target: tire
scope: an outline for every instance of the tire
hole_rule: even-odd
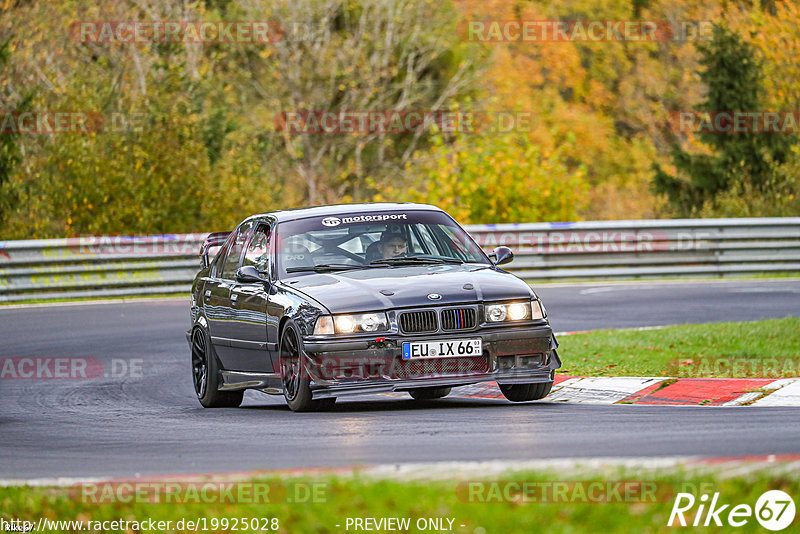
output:
[[[208,334],[201,328],[195,328],[192,334],[192,342],[191,347],[193,382],[197,397],[202,406],[209,408],[238,407],[242,402],[245,390],[237,391],[219,391],[221,367],[210,343]]]
[[[281,335],[279,360],[284,396],[290,409],[295,412],[324,411],[332,409],[336,401],[335,397],[317,400],[313,400],[308,373],[305,370],[305,357],[303,353],[300,339],[293,325],[287,324]]]
[[[409,394],[416,400],[431,400],[441,398],[446,396],[451,392],[452,388],[450,387],[427,387],[425,388],[418,388],[409,390]]]
[[[500,389],[503,394],[509,401],[516,402],[522,402],[542,399],[549,394],[553,386],[553,382],[547,382],[545,383],[522,384],[504,385],[500,385]]]

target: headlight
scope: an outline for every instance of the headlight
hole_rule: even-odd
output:
[[[486,308],[486,320],[489,322],[500,322],[505,320],[507,316],[507,309],[506,305],[488,305]]]
[[[338,316],[334,318],[335,330],[340,333],[351,333],[355,331],[357,325],[352,316]]]
[[[518,303],[514,303],[507,306],[507,312],[509,320],[515,321],[524,319],[530,316],[530,308],[529,304]]]
[[[538,300],[533,300],[529,302],[519,302],[487,305],[485,309],[485,316],[486,322],[492,323],[508,321],[518,321],[536,319],[541,319],[545,316]]]
[[[317,319],[314,330],[314,335],[331,334],[369,333],[388,330],[388,321],[385,313],[372,313],[345,315],[321,316]]]

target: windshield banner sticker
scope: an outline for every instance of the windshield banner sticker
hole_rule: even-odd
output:
[[[340,217],[327,217],[322,219],[321,223],[327,227],[334,227],[343,224],[371,222],[381,222],[389,220],[407,220],[407,214],[382,214],[380,215],[363,215],[338,218]]]

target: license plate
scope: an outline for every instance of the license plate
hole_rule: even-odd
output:
[[[403,359],[430,358],[434,358],[468,356],[478,356],[482,355],[482,340],[478,338],[476,339],[464,339],[449,341],[445,340],[439,341],[411,342],[403,342],[402,347]]]

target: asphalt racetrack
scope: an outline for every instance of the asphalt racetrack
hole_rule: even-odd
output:
[[[281,398],[248,391],[242,409],[203,410],[195,398],[190,376],[189,352],[184,333],[188,326],[187,301],[166,300],[17,308],[0,307],[1,357],[90,357],[141,363],[140,376],[86,380],[0,379],[0,478],[122,476],[363,465],[428,461],[556,458],[560,457],[727,456],[800,453],[800,408],[564,405],[545,401],[518,405],[495,399],[448,399],[426,403],[377,395],[342,400],[331,413],[291,413]],[[537,289],[546,304],[555,331],[563,331],[800,316],[800,279],[717,282],[622,283],[541,286]]]

